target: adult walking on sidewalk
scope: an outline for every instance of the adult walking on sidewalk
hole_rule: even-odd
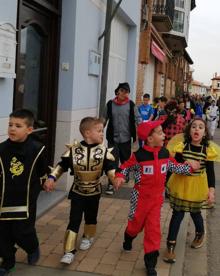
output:
[[[115,93],[116,97],[112,100],[108,101],[105,111],[105,117],[107,125],[106,137],[108,142],[108,148],[114,147],[117,157],[117,165],[120,161],[122,163],[127,160],[128,160],[131,154],[131,144],[136,141],[136,123],[138,115],[138,112],[133,101],[129,99],[130,88],[129,83],[125,82],[123,83],[119,83],[118,87],[115,89]],[[108,186],[105,192],[106,194],[110,195],[114,194],[114,189],[112,184],[109,180]]]
[[[168,145],[170,152],[174,153],[177,161],[184,162],[191,160],[195,160],[200,161],[200,169],[196,171],[190,176],[181,176],[183,175],[172,174],[168,182],[168,187],[170,203],[173,210],[172,218],[170,222],[167,240],[167,249],[164,256],[164,262],[173,263],[177,260],[174,251],[179,230],[185,212],[190,212],[195,228],[195,237],[191,245],[191,247],[195,249],[200,248],[203,244],[205,231],[204,228],[203,218],[201,214],[201,209],[204,203],[208,201],[208,204],[212,204],[215,199],[215,178],[213,161],[218,161],[220,157],[217,150],[219,147],[213,143],[210,144],[208,130],[205,121],[201,118],[194,118],[185,129],[184,137],[180,135],[171,139]]]

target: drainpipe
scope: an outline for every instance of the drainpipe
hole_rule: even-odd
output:
[[[112,21],[122,1],[122,0],[119,1],[116,5],[113,12],[112,13],[113,4],[113,0],[107,0],[106,14],[105,25],[105,29],[101,36],[99,38],[99,42],[104,36],[104,41],[103,58],[102,65],[101,86],[100,98],[99,107],[99,117],[103,117],[105,107],[106,103],[107,86],[108,76],[109,56],[110,48],[111,25],[111,21]]]

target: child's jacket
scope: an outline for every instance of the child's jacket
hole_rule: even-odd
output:
[[[119,177],[124,177],[129,174],[129,172],[134,170],[135,174],[134,173],[135,184],[134,189],[135,189],[144,196],[151,197],[161,197],[163,193],[165,185],[166,175],[168,170],[175,173],[180,174],[191,175],[191,167],[187,164],[183,164],[177,163],[173,157],[170,157],[169,151],[165,147],[159,147],[153,148],[145,145],[136,152],[133,153],[129,160],[123,163],[117,171],[116,176]]]
[[[24,142],[20,143],[10,141],[9,139],[0,144],[0,220],[20,220],[28,218],[30,212],[36,212],[36,204],[37,198],[42,187],[42,182],[45,177],[47,168],[45,163],[45,159],[43,156],[45,148],[40,142],[36,141],[29,137]]]

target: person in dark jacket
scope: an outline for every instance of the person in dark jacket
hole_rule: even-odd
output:
[[[138,112],[136,107],[133,101],[129,99],[130,88],[129,83],[125,82],[123,83],[119,83],[118,87],[115,89],[115,93],[116,97],[112,100],[108,101],[106,106],[105,115],[106,124],[107,124],[106,136],[108,143],[108,148],[114,147],[117,157],[117,165],[120,161],[122,163],[127,160],[128,160],[131,154],[131,144],[136,141],[136,119],[138,116]],[[106,194],[111,195],[115,192],[112,184],[109,180],[108,186],[105,192]]]
[[[27,253],[27,258],[28,264],[35,264],[38,260],[40,256],[39,245],[35,227],[36,211],[36,204],[38,196],[42,188],[42,184],[46,177],[47,169],[45,158],[45,146],[33,139],[30,135],[33,130],[34,117],[32,112],[26,109],[21,109],[13,111],[9,116],[8,139],[0,144],[0,230],[0,256],[3,260],[0,266],[0,276],[7,275],[15,265],[15,256],[16,250],[15,243]]]

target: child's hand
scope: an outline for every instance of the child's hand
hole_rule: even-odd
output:
[[[185,163],[190,165],[191,166],[193,171],[195,171],[199,169],[200,167],[200,162],[195,160],[187,160]]]
[[[215,189],[212,187],[209,188],[208,197],[208,204],[213,204],[215,201]]]
[[[120,177],[116,177],[114,180],[113,184],[115,189],[116,190],[117,190],[125,183],[125,179]]]
[[[45,182],[43,186],[44,190],[48,192],[50,192],[54,190],[55,186],[55,182],[52,178],[48,178]]]

